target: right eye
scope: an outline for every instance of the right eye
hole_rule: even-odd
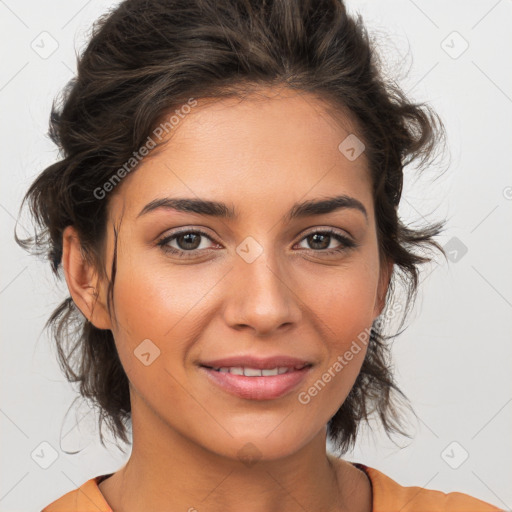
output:
[[[208,251],[209,249],[202,247],[201,238],[206,238],[214,243],[214,241],[205,231],[188,229],[189,230],[182,230],[166,236],[157,241],[157,245],[162,248],[165,252],[169,252],[180,257],[193,257],[196,253],[196,251]],[[174,241],[179,247],[174,247],[169,244]]]

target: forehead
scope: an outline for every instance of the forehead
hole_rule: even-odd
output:
[[[145,158],[134,172],[126,177],[113,198],[113,208],[122,200],[126,214],[134,218],[147,202],[162,197],[199,197],[205,199],[219,200],[235,205],[238,212],[277,205],[311,198],[344,194],[358,197],[360,201],[371,203],[371,183],[364,150],[356,159],[351,159],[342,151],[344,142],[355,136],[356,122],[346,112],[334,111],[327,103],[310,94],[282,89],[267,89],[243,98],[201,99],[174,123],[164,146]]]

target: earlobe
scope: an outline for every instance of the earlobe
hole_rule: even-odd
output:
[[[73,226],[67,226],[63,232],[63,241],[62,264],[68,289],[74,302],[83,314],[93,325],[99,329],[111,329],[110,319],[104,298],[105,296],[97,271],[90,262],[88,262],[83,251],[78,234]]]

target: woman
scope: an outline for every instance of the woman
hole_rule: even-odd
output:
[[[116,473],[96,477],[47,506],[44,511],[234,510],[417,511],[448,510],[494,511],[499,509],[472,496],[402,486],[374,468],[344,460],[325,452],[327,436],[342,455],[355,443],[358,426],[376,410],[388,433],[403,432],[396,400],[404,399],[389,368],[384,327],[392,312],[409,310],[416,290],[419,265],[430,260],[420,249],[442,249],[433,238],[441,231],[441,223],[415,230],[400,223],[397,212],[401,195],[404,165],[418,158],[424,164],[443,138],[442,122],[428,106],[410,103],[398,87],[383,79],[362,22],[349,17],[341,0],[212,1],[127,0],[98,22],[59,109],[53,106],[50,134],[65,156],[38,177],[25,197],[42,229],[37,239],[19,242],[48,252],[55,273],[62,267],[71,296],[50,317],[68,379],[79,382],[82,395],[98,404],[101,418],[121,440],[128,442],[127,425],[133,430],[130,460]],[[398,282],[405,284],[409,300],[404,304],[392,303],[393,289]]]

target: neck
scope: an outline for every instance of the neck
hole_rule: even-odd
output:
[[[210,512],[232,512],[242,510],[249,512],[301,512],[308,510],[327,512],[370,510],[359,505],[355,490],[361,483],[361,472],[349,464],[326,453],[325,429],[299,450],[289,456],[271,460],[244,461],[223,456],[208,450],[160,422],[147,420],[150,415],[149,411],[137,407],[132,409],[133,448],[128,462],[114,475],[100,484],[100,489],[115,512],[130,512],[138,510],[184,510],[192,512],[206,510]]]

